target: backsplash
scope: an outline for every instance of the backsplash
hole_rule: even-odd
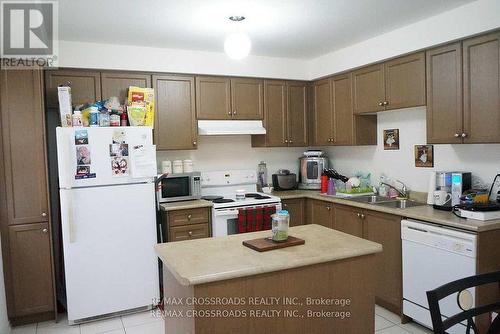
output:
[[[157,151],[158,170],[161,170],[161,161],[166,160],[189,159],[193,160],[194,166],[194,170],[201,171],[227,170],[230,169],[256,169],[260,161],[264,161],[267,163],[268,175],[268,182],[271,183],[271,174],[282,168],[288,169],[293,173],[298,173],[299,165],[298,159],[306,148],[255,148],[251,147],[251,135],[239,135],[237,136],[198,136],[198,150],[161,151]]]
[[[377,146],[355,147],[331,147],[326,150],[335,168],[341,173],[350,175],[358,170],[372,172],[372,183],[378,182],[381,172],[393,179],[398,179],[406,183],[410,190],[426,192],[427,190],[430,171],[449,170],[471,171],[473,176],[473,185],[480,182],[490,185],[495,175],[500,172],[500,144],[444,144],[434,145],[434,168],[415,167],[414,156],[414,144],[426,144],[426,107],[419,107],[378,113]],[[400,145],[400,150],[383,150],[383,129],[399,129]]]

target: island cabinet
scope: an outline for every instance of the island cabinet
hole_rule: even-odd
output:
[[[43,107],[43,83],[42,70],[0,70],[0,224],[0,228],[7,308],[7,314],[11,323],[15,325],[53,319],[55,318],[55,302],[52,254],[47,162],[46,156],[45,117]]]
[[[285,199],[281,201],[283,209],[288,211],[290,216],[290,226],[296,226],[305,224],[305,200],[301,198],[295,199]]]
[[[154,136],[155,143],[158,150],[197,149],[197,127],[195,107],[195,91],[194,76],[153,75],[153,88],[155,89],[156,109]]]
[[[420,52],[391,60],[381,64],[377,64],[362,68],[353,72],[353,78],[354,114],[372,113],[381,111],[405,108],[425,105],[426,101],[425,88],[425,52]]]
[[[376,131],[377,121],[376,116],[368,115],[358,116],[353,114],[352,103],[352,75],[349,73],[318,81],[313,83],[312,92],[313,96],[312,121],[312,145],[372,145],[376,144]]]
[[[329,228],[333,228],[334,220],[335,219],[333,203],[325,201],[311,199],[307,199],[307,216],[306,220],[308,224],[317,224],[322,225]]]
[[[196,76],[196,105],[197,119],[206,120],[229,120],[233,119],[242,120],[257,120],[263,118],[263,80],[250,78],[232,78],[222,77]]]
[[[264,80],[264,126],[266,129],[266,135],[252,135],[252,147],[302,147],[307,146],[308,140],[307,125],[308,127],[307,116],[308,101],[307,96],[307,84],[303,82],[271,80]]]
[[[335,220],[333,228],[337,230],[379,243],[383,246],[383,252],[376,255],[376,287],[375,292],[377,305],[378,304],[398,314],[401,314],[402,292],[402,262],[401,239],[401,217],[394,215],[388,214],[341,205],[335,205]]]
[[[101,95],[104,100],[114,96],[119,98],[120,103],[126,103],[128,96],[128,87],[133,86],[144,88],[152,88],[151,75],[146,73],[134,73],[111,71],[101,72]]]
[[[162,229],[164,234],[162,237],[163,240],[168,242],[179,241],[203,238],[207,238],[211,236],[210,227],[210,208],[194,208],[192,209],[186,209],[166,211],[162,211]]]

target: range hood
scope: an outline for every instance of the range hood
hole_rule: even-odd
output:
[[[258,120],[198,120],[198,135],[251,135],[266,134],[266,130],[263,126],[262,121]]]

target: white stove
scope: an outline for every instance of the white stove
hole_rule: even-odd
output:
[[[221,236],[238,233],[236,226],[238,217],[239,209],[257,207],[274,206],[277,210],[281,210],[281,201],[279,197],[274,196],[256,191],[257,174],[255,170],[229,170],[225,171],[202,172],[201,179],[201,188],[202,198],[213,201],[212,220],[212,232],[213,236]],[[239,199],[236,198],[237,191],[245,193],[245,199]]]

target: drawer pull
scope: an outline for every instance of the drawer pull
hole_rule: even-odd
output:
[[[48,229],[47,228],[43,228],[42,231],[43,233],[47,233],[48,231]]]
[[[192,231],[188,231],[189,238],[190,237],[192,237],[193,233]]]
[[[43,217],[46,217],[47,215],[48,214],[44,212],[40,215]]]
[[[188,220],[191,220],[192,216],[191,214],[188,214],[187,217]]]

